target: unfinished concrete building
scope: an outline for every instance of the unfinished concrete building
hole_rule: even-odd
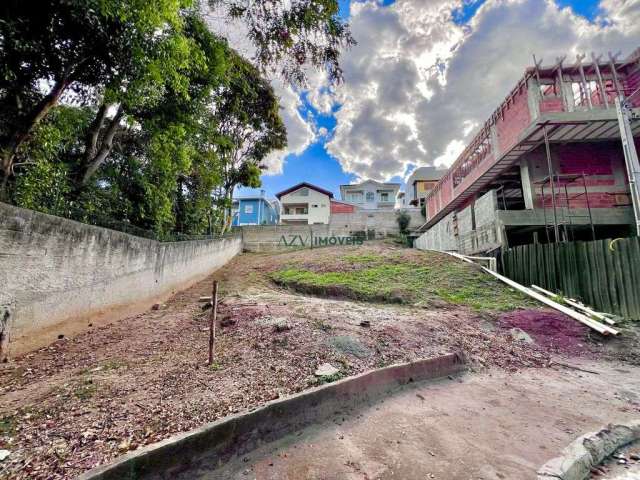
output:
[[[491,252],[501,248],[527,243],[599,239],[635,234],[635,220],[629,181],[630,173],[626,165],[615,98],[623,98],[631,111],[629,125],[633,141],[637,146],[640,132],[640,92],[640,48],[624,61],[610,55],[606,60],[592,54],[587,63],[583,54],[571,66],[566,59],[558,59],[554,65],[545,67],[534,59],[536,65],[526,69],[525,74],[426,198],[427,222],[419,229],[418,248],[452,250],[473,254]]]

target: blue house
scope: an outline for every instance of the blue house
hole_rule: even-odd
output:
[[[264,190],[259,195],[236,198],[233,200],[232,213],[232,226],[255,225],[273,225],[278,224],[279,218],[279,209],[275,200],[270,201],[265,195]]]

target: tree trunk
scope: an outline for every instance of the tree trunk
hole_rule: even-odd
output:
[[[86,186],[91,178],[104,162],[112,151],[113,145],[113,140],[118,130],[120,122],[124,115],[124,111],[122,105],[120,105],[114,117],[111,121],[106,131],[99,150],[97,152],[85,165],[81,181],[81,186]]]
[[[3,179],[0,188],[0,198],[5,198],[8,178],[13,175],[13,167],[18,150],[28,138],[32,131],[57,103],[64,92],[71,82],[70,76],[67,76],[56,82],[51,91],[43,98],[26,118],[22,124],[13,134],[7,145],[3,150],[1,159]]]
[[[97,154],[99,135],[103,126],[108,108],[106,104],[102,103],[91,125],[86,138],[85,146],[84,163],[88,165]]]

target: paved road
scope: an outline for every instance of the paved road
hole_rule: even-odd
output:
[[[189,472],[188,477],[200,479],[316,480],[431,479],[463,480],[522,479],[535,478],[536,469],[579,435],[594,430],[611,421],[622,421],[640,415],[640,368],[601,363],[581,365],[599,371],[599,375],[570,370],[532,369],[513,374],[499,372],[468,374],[461,378],[417,385],[350,415],[337,414],[324,424],[306,429],[234,460],[220,470],[205,469]]]

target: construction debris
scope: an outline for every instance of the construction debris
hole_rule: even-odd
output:
[[[555,301],[548,297],[541,294],[487,268],[480,266],[481,269],[513,288],[567,315],[603,335],[617,335],[620,333],[611,327],[603,324],[589,317]],[[441,252],[448,254],[466,262],[474,264],[474,262],[466,256],[452,252]]]
[[[315,376],[322,377],[326,377],[335,375],[339,373],[339,371],[340,370],[328,363],[323,363],[325,364],[320,365],[315,372]]]
[[[573,299],[564,298],[559,295],[555,294],[536,285],[532,285],[531,287],[536,290],[548,296],[557,301],[564,303],[573,307],[585,313],[591,317],[595,317],[601,320],[610,325],[615,325],[616,322],[611,318],[605,314],[600,312],[597,312],[587,307],[583,304]]]

